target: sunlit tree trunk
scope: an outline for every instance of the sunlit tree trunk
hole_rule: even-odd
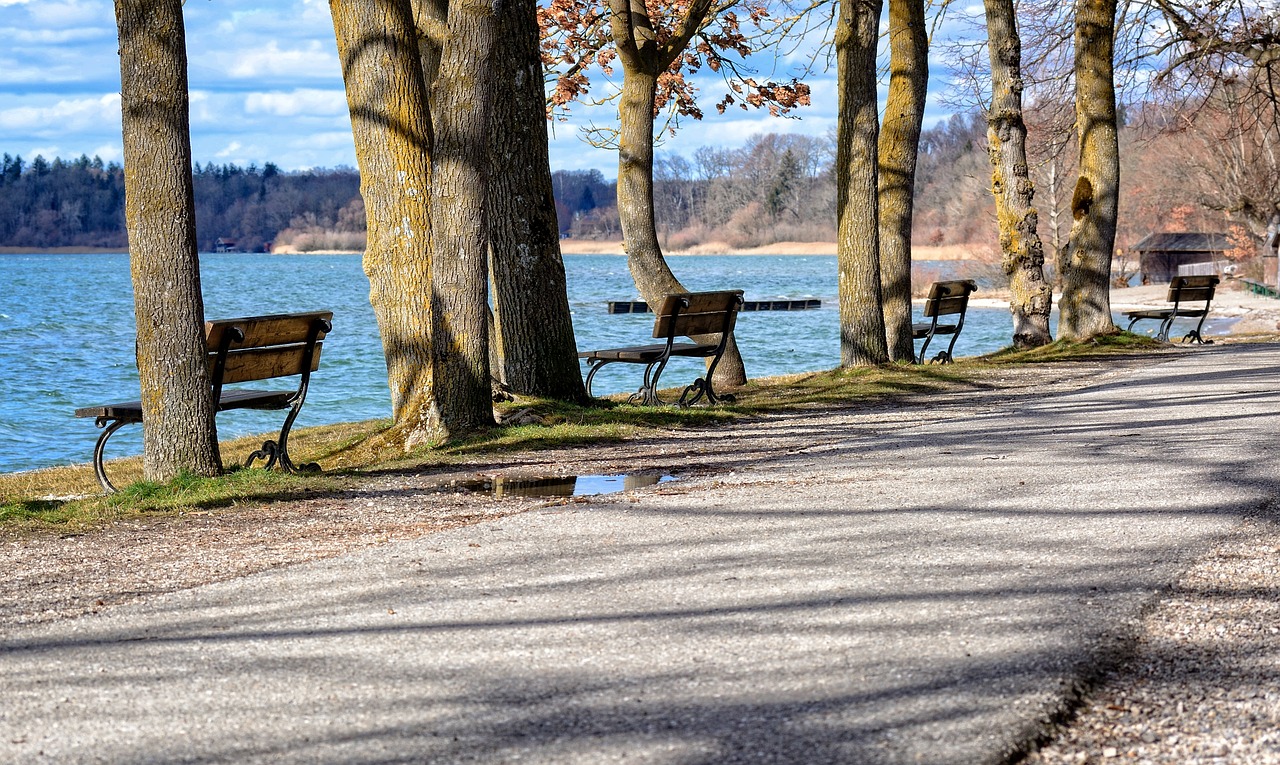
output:
[[[889,358],[894,361],[911,361],[914,356],[914,343],[911,332],[911,239],[915,177],[919,142],[924,113],[928,75],[928,43],[923,0],[889,0],[890,79],[883,126],[878,141],[879,246],[883,309]]]
[[[431,128],[417,39],[407,0],[378,0],[374,2],[331,0],[330,4],[346,89],[369,229],[363,265],[370,282],[370,300],[378,322],[388,374],[394,424],[387,437],[407,448],[438,441],[448,436],[437,407],[433,373],[429,196],[431,185]]]
[[[837,54],[839,105],[837,136],[837,215],[838,289],[840,304],[841,365],[845,367],[880,364],[889,361],[882,301],[878,232],[877,157],[878,126],[876,82],[876,47],[881,0],[841,0],[835,40]]]
[[[1061,191],[1062,183],[1059,157],[1055,155],[1049,159],[1047,170],[1047,182],[1050,205],[1049,221],[1050,229],[1050,245],[1053,251],[1054,281],[1052,286],[1060,291],[1063,283],[1063,275],[1066,269],[1066,248],[1062,241],[1061,204]]]
[[[610,0],[611,27],[624,77],[619,102],[619,168],[617,190],[618,208],[630,270],[641,296],[652,305],[659,305],[665,294],[688,291],[675,277],[665,260],[659,244],[654,215],[653,172],[653,134],[656,114],[655,97],[658,77],[684,49],[711,7],[711,0],[692,0],[676,35],[660,44],[651,23],[643,0]],[[733,338],[716,369],[713,384],[719,387],[739,385],[746,383],[745,367]]]
[[[1119,156],[1113,60],[1116,0],[1076,0],[1075,47],[1076,110],[1080,157],[1078,178],[1072,200],[1073,223],[1070,234],[1060,311],[1059,338],[1082,340],[1114,331],[1109,299],[1111,262],[1116,232],[1119,182]]]
[[[445,427],[452,436],[493,423],[488,320],[488,239],[486,201],[489,174],[488,135],[492,93],[492,60],[497,24],[495,5],[481,0],[450,0],[448,12],[448,33],[441,51],[439,71],[431,87],[431,111],[434,140],[432,150],[431,203],[432,329],[436,371],[436,394]]]
[[[1013,345],[1017,348],[1037,347],[1050,342],[1049,319],[1053,292],[1043,276],[1044,252],[1037,228],[1037,211],[1032,205],[1034,186],[1029,173],[1026,148],[1026,130],[1022,107],[1021,41],[1017,29],[1013,0],[985,0],[992,79],[992,100],[988,121],[988,148],[993,169],[992,190],[995,200],[1004,270],[1010,283],[1010,308],[1013,319]]]
[[[507,0],[499,13],[498,48],[494,57],[494,93],[489,145],[492,176],[489,183],[488,213],[493,272],[496,343],[503,382],[519,393],[571,400],[585,397],[571,318],[549,165],[547,124],[535,0]]]
[[[444,43],[448,35],[448,0],[409,0],[418,37],[421,65],[426,86],[429,92],[438,75]]]
[[[144,421],[144,475],[147,480],[165,481],[184,471],[206,476],[219,475],[221,466],[208,373],[196,234],[189,124],[185,36],[181,0],[115,0],[119,36],[126,212],[137,331],[136,349]]]

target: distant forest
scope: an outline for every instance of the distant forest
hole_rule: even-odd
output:
[[[670,249],[684,249],[713,241],[740,248],[782,241],[834,241],[835,233],[834,137],[766,134],[753,137],[741,148],[700,147],[691,158],[660,153],[655,165],[655,209],[660,233]],[[357,172],[351,168],[286,172],[269,162],[262,166],[194,165],[198,242],[202,250],[262,251],[273,246],[302,251],[363,249],[365,216]],[[123,168],[96,158],[24,160],[5,153],[0,168],[0,246],[42,248],[68,247],[125,248]],[[962,114],[923,132],[917,176],[914,239],[917,245],[961,245],[996,250],[996,228],[989,184],[985,118]],[[1121,135],[1125,145],[1119,244],[1122,248],[1153,230],[1224,230],[1222,217],[1192,203],[1194,194],[1168,159],[1187,156],[1129,127]],[[614,184],[596,170],[554,172],[553,187],[562,236],[613,242],[621,238]],[[1050,252],[1066,237],[1071,170],[1063,153],[1039,160],[1035,170],[1041,234]]]
[[[364,227],[363,205],[360,200],[358,173],[345,169],[285,173],[269,162],[261,168],[196,163],[193,169],[199,247],[209,252],[217,248],[220,239],[243,251],[261,251],[277,239],[279,233],[291,229]],[[83,156],[74,160],[34,158],[29,164],[6,153],[0,161],[0,246],[43,248],[69,247],[124,248],[127,244],[124,215],[124,173],[121,165]]]

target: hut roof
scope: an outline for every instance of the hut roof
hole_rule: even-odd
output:
[[[1130,249],[1139,252],[1226,252],[1234,247],[1226,233],[1187,232],[1179,233],[1158,232],[1149,234]]]

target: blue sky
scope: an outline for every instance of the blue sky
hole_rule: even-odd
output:
[[[273,162],[287,170],[355,165],[353,144],[327,0],[185,0],[193,151],[196,162],[234,163],[243,166]],[[35,156],[73,158],[83,154],[121,161],[119,67],[113,6],[109,0],[0,0],[0,73],[0,151],[32,160]],[[718,96],[711,81],[705,93],[707,117],[701,122],[687,121],[662,150],[691,155],[699,146],[737,147],[753,134],[768,132],[826,133],[835,125],[835,93],[830,75],[811,77],[814,105],[802,110],[800,119],[770,119],[767,114],[734,110],[719,116],[711,106]],[[612,106],[577,107],[570,122],[553,125],[552,162],[554,169],[599,169],[608,177],[616,176],[616,154],[585,144],[577,129],[590,121],[608,125],[615,117]],[[927,120],[930,124],[948,116],[933,95]]]

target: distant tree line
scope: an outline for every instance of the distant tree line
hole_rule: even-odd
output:
[[[0,161],[0,246],[60,247],[65,246],[103,247],[116,248],[125,246],[126,238],[123,210],[123,170],[117,163],[105,164],[101,159],[84,156],[70,162],[57,159],[50,162],[38,155],[28,166],[22,158],[5,153]]]
[[[364,229],[364,211],[359,196],[359,173],[347,168],[284,173],[272,163],[244,168],[233,164],[193,165],[197,229],[201,250],[213,251],[221,240],[232,249],[257,252],[269,246],[284,231],[300,236],[315,230]],[[124,174],[121,165],[83,156],[74,160],[36,158],[29,163],[7,153],[0,160],[0,246],[43,248],[66,247],[123,248],[127,246],[124,215]]]
[[[655,215],[664,246],[679,250],[714,241],[741,248],[781,241],[832,241],[835,236],[834,136],[765,134],[753,136],[740,148],[702,147],[690,159],[674,154],[659,154],[654,163]],[[983,113],[961,113],[922,131],[915,182],[915,210],[912,239],[915,246],[968,246],[996,253],[999,247],[988,153],[987,118]],[[1228,231],[1233,223],[1209,206],[1190,172],[1198,159],[1210,160],[1209,152],[1182,134],[1171,134],[1160,124],[1161,110],[1152,107],[1122,110],[1121,138],[1126,148],[1118,238],[1121,248],[1156,230]],[[598,171],[557,171],[553,175],[561,233],[567,237],[604,240],[620,239],[615,186]],[[1061,153],[1034,157],[1030,170],[1038,191],[1035,198],[1051,255],[1062,246],[1071,217],[1069,188]],[[1032,138],[1049,143],[1040,124],[1032,126]]]

